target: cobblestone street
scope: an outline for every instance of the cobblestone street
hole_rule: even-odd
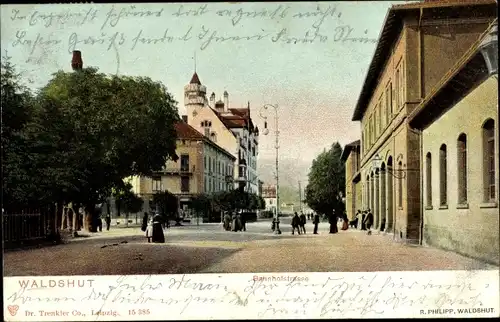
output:
[[[376,234],[369,236],[362,232],[354,230],[342,231],[333,235],[328,234],[328,224],[324,223],[320,224],[319,235],[292,235],[285,219],[282,228],[283,234],[277,236],[270,233],[269,222],[248,223],[247,232],[227,232],[222,230],[219,224],[190,225],[181,227],[172,227],[166,231],[166,244],[148,244],[143,232],[138,228],[112,228],[109,232],[96,233],[91,237],[74,239],[67,244],[37,249],[9,251],[4,254],[4,276],[37,275],[89,275],[201,273],[288,272],[304,271],[315,272],[337,271],[344,272],[366,271],[439,270],[498,269],[498,267],[442,250],[418,246],[405,245],[393,242],[389,236]],[[308,223],[307,229],[312,232],[312,224]]]

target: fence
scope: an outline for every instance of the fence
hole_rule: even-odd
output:
[[[47,215],[39,211],[26,211],[28,212],[14,213],[3,213],[3,239],[5,244],[19,244],[28,241],[33,241],[45,238],[48,234]]]

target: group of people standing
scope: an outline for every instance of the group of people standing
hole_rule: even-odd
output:
[[[237,212],[239,213],[234,212],[230,213],[231,212],[225,212],[223,218],[223,226],[224,230],[229,231],[246,231],[246,219],[242,212]]]
[[[164,229],[170,227],[169,220],[166,220],[163,216],[158,213],[150,215],[145,211],[143,218],[141,229],[145,233],[149,244],[150,242],[157,243],[165,243]]]
[[[369,209],[362,211],[358,210],[356,216],[356,217],[352,223],[356,228],[360,219],[361,221],[361,230],[366,230],[369,236],[372,232],[371,229],[374,223],[374,218],[373,214],[370,209]],[[380,228],[381,232],[385,230],[385,218],[383,218],[381,222]]]
[[[306,216],[302,211],[300,215],[299,216],[297,212],[295,212],[291,222],[292,228],[292,235],[296,234],[295,233],[296,229],[299,235],[302,234],[300,233],[306,234],[305,223],[306,225],[307,220],[312,220],[314,225],[313,234],[318,234],[318,227],[320,220],[320,218],[318,214],[309,214],[309,212]]]

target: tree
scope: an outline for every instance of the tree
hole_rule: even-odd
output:
[[[309,178],[305,191],[305,201],[311,209],[319,213],[328,215],[332,222],[335,209],[335,217],[343,216],[341,210],[343,205],[342,196],[345,195],[345,166],[341,159],[342,148],[337,141],[328,151],[323,151],[312,163],[311,169],[308,176]]]
[[[168,159],[176,160],[175,148],[176,136],[174,125],[178,120],[176,103],[163,85],[144,77],[115,76],[109,77],[100,73],[94,68],[87,68],[71,73],[58,72],[38,94],[34,106],[33,116],[26,126],[25,136],[30,143],[29,159],[34,171],[30,172],[27,181],[36,184],[38,189],[34,189],[36,198],[64,204],[72,201],[83,205],[86,211],[86,222],[89,230],[95,231],[95,204],[102,202],[110,195],[112,189],[125,189],[123,178],[138,175],[148,176],[162,168]]]
[[[132,185],[129,183],[125,183],[124,187],[119,189],[113,189],[113,195],[115,199],[116,208],[117,208],[118,215],[119,217],[122,210],[126,214],[125,221],[127,227],[130,213],[136,213],[141,211],[143,204],[143,200],[135,194],[132,190]]]
[[[218,207],[216,198],[213,197],[215,196],[210,196],[206,194],[198,194],[191,199],[191,203],[190,207],[196,214],[197,218],[199,218],[200,214],[203,218],[205,215],[209,215],[212,209],[213,208]]]
[[[19,79],[19,74],[16,74],[14,66],[9,61],[7,57],[3,57],[1,65],[1,96],[2,118],[1,136],[2,154],[2,183],[3,203],[2,207],[7,208],[28,206],[40,191],[35,183],[30,178],[30,170],[33,169],[29,156],[30,149],[29,144],[24,135],[24,130],[26,126],[31,119],[33,106],[33,96],[28,89],[20,84]]]
[[[164,219],[168,219],[173,218],[176,220],[176,225],[180,225],[180,219],[178,215],[178,199],[175,195],[168,191],[163,191],[153,195],[153,203],[156,205],[157,209]]]

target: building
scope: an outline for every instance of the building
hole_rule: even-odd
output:
[[[352,120],[361,122],[361,178],[363,185],[363,206],[372,210],[375,219],[374,228],[380,229],[381,223],[385,221],[385,231],[393,235],[396,239],[411,243],[420,243],[422,236],[421,232],[420,159],[421,138],[420,132],[411,128],[408,123],[408,117],[431,92],[497,16],[496,0],[464,0],[462,1],[433,1],[394,5],[389,9],[381,32],[380,37],[357,103]]]
[[[185,106],[188,114],[184,116],[187,123],[211,140],[231,153],[236,159],[236,164],[233,175],[235,188],[240,188],[253,193],[258,193],[257,159],[258,153],[258,144],[259,130],[252,122],[249,102],[245,108],[230,108],[229,103],[229,95],[226,90],[223,94],[223,100],[216,101],[216,96],[213,92],[207,101],[206,92],[206,86],[202,85],[196,72],[195,72],[189,84],[185,86],[184,90],[185,94]]]
[[[166,190],[179,197],[179,209],[188,210],[192,197],[201,193],[209,193],[228,190],[232,188],[232,181],[227,179],[228,174],[231,178],[234,168],[235,157],[230,153],[183,121],[175,125],[177,137],[176,155],[180,158],[176,161],[169,160],[163,170],[156,173],[151,177],[134,177],[130,179],[134,192],[145,200],[145,211],[155,207],[151,203],[153,194]]]
[[[361,151],[360,144],[360,140],[357,140],[346,145],[343,150],[341,158],[345,163],[346,197],[345,196],[346,211],[347,215],[350,220],[354,220],[357,210],[362,210],[362,189],[360,167]]]
[[[498,190],[499,184],[498,115],[498,76],[490,76],[485,59],[478,48],[484,37],[481,37],[427,96],[409,117],[410,125],[421,131],[422,135],[421,166],[423,177],[421,185],[423,194],[423,244],[430,245],[446,249],[499,264],[499,225]]]
[[[262,188],[262,198],[264,199],[265,203],[265,210],[267,211],[271,211],[275,214],[277,207],[277,203],[276,186],[274,185],[263,185]]]

